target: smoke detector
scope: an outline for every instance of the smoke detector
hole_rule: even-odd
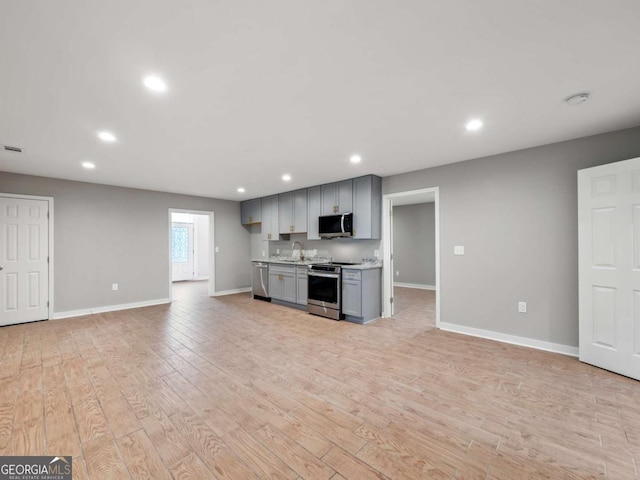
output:
[[[566,103],[570,106],[575,106],[581,104],[585,102],[589,99],[590,95],[588,92],[583,92],[568,97],[565,99],[565,103]]]

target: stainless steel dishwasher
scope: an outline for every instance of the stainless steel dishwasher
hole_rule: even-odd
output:
[[[264,262],[254,261],[252,264],[252,290],[253,298],[268,301],[270,301],[268,284],[269,278],[269,274],[268,270],[269,264]]]

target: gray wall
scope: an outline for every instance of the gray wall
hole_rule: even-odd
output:
[[[398,206],[393,206],[393,228],[394,278],[395,282],[432,286],[436,285],[435,258],[435,212],[434,203],[423,203],[419,204]]]
[[[215,259],[216,292],[250,286],[249,254],[250,250],[250,236],[240,223],[240,204],[236,202],[101,185],[0,172],[0,192],[54,197],[55,312],[59,312],[167,298],[169,294],[169,267],[168,208],[215,211],[215,243],[220,250]],[[111,283],[119,283],[119,291],[111,291]]]
[[[383,194],[440,186],[441,289],[441,321],[573,346],[578,346],[577,170],[640,156],[640,127],[585,138],[383,178]],[[517,314],[517,301],[528,301],[529,314]],[[453,256],[453,245],[465,245],[465,256]]]

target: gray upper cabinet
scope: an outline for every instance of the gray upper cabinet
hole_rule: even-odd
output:
[[[381,201],[382,197],[381,178],[373,175],[368,175],[353,179],[353,226],[355,239],[380,239],[381,233]]]
[[[344,181],[322,185],[321,188],[321,215],[329,215],[337,213],[351,213],[353,208],[353,189],[352,180],[350,179]]]
[[[241,220],[244,225],[262,223],[261,236],[262,240],[280,240],[280,234],[307,233],[307,240],[319,240],[318,217],[340,213],[354,213],[354,239],[381,239],[381,217],[382,197],[381,178],[373,175],[368,175],[362,177],[271,196],[247,201],[241,203]]]
[[[241,223],[244,225],[248,225],[260,223],[262,222],[262,202],[260,198],[241,202]]]
[[[318,218],[322,214],[321,205],[321,186],[316,186],[307,189],[307,203],[308,219],[307,240],[320,240]]]
[[[279,214],[278,195],[262,198],[262,223],[261,236],[262,240],[279,240]]]
[[[279,233],[283,234],[296,233],[307,233],[307,189],[302,189],[296,191],[284,193],[278,196],[279,204]]]

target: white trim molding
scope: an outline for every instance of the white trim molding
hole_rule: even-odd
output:
[[[169,298],[158,299],[124,304],[106,306],[84,309],[55,313],[53,317],[55,319],[61,319],[109,312],[159,305],[171,303]]]
[[[394,287],[399,287],[417,289],[436,291],[436,286],[432,285],[427,285],[410,283],[394,282]]]
[[[578,347],[572,346],[512,335],[481,329],[443,322],[440,322],[440,329],[443,330],[496,341],[556,353],[564,354],[569,356],[578,357],[579,353]]]
[[[230,295],[234,294],[251,292],[251,287],[241,287],[241,288],[226,290],[225,291],[215,292],[212,296],[214,297]]]

